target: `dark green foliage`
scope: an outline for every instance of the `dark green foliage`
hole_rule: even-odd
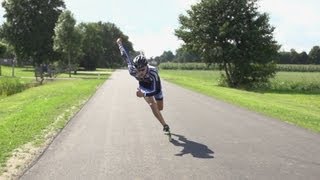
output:
[[[62,11],[65,7],[64,0],[7,0],[3,1],[2,5],[5,10],[5,15],[6,21],[3,25],[3,35],[6,40],[14,47],[15,52],[21,62],[22,61],[32,59],[34,64],[40,64],[49,61],[53,61],[54,56],[53,47],[53,39],[55,23],[57,22],[58,17]]]
[[[79,65],[78,58],[81,54],[82,53],[80,43],[81,45],[81,35],[79,30],[75,27],[76,23],[76,21],[73,16],[71,12],[67,10],[62,13],[59,17],[55,27],[55,33],[53,38],[54,40],[54,45],[53,47],[55,51],[61,54],[62,60],[61,64],[65,64],[66,67],[68,67],[69,73],[69,77],[71,77],[71,72],[73,69],[76,73],[76,70]]]
[[[315,64],[320,64],[320,47],[318,46],[314,46],[310,51],[309,53],[310,63]]]
[[[116,25],[112,23],[105,23],[99,22],[97,23],[81,23],[78,27],[83,37],[81,45],[82,47],[83,55],[80,61],[80,66],[84,67],[87,70],[94,70],[98,67],[102,67],[113,68],[122,66],[125,63],[120,56],[119,50],[116,44],[116,39],[120,37],[123,39],[123,43],[129,52],[133,51],[132,44],[128,39],[128,37],[124,35]]]
[[[175,57],[173,53],[171,52],[173,51],[164,51],[162,55],[158,58],[160,58],[160,63],[168,62],[172,62],[173,61]]]
[[[175,61],[180,63],[189,62],[200,62],[201,58],[195,53],[187,50],[187,48],[183,47],[182,47],[176,50],[176,52]]]
[[[225,70],[227,84],[232,87],[247,86],[257,82],[266,81],[275,74],[275,67],[271,61],[276,57],[279,47],[273,37],[274,28],[268,24],[269,19],[266,13],[261,14],[257,10],[257,0],[202,0],[187,11],[188,16],[180,15],[179,19],[181,26],[176,31],[176,35],[185,42],[185,46],[189,49],[196,52],[200,55],[204,62],[209,63],[217,63],[221,65],[221,69]]]

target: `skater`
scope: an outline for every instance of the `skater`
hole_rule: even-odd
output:
[[[121,38],[117,38],[117,43],[119,47],[121,55],[127,62],[128,68],[130,75],[136,78],[139,82],[139,86],[136,92],[136,96],[140,98],[143,97],[150,107],[154,115],[163,126],[163,131],[169,133],[169,127],[166,123],[160,111],[163,110],[163,96],[161,86],[161,82],[156,68],[148,64],[146,57],[142,54],[138,55],[132,60],[123,45]]]

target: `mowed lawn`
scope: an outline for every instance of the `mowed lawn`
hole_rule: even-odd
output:
[[[320,132],[320,89],[308,92],[303,90],[303,88],[289,89],[290,85],[299,86],[314,87],[314,85],[320,85],[320,73],[309,73],[287,72],[279,72],[273,80],[271,89],[257,92],[229,88],[218,86],[219,75],[219,71],[186,71],[160,70],[160,76],[164,79],[190,89],[215,98],[238,105],[274,118],[279,119],[316,132]]]
[[[64,78],[45,81],[43,85],[38,86],[27,89],[22,92],[6,97],[0,97],[0,173],[8,158],[12,156],[12,152],[16,149],[30,142],[35,146],[41,145],[45,140],[45,136],[49,133],[53,133],[58,131],[65,126],[68,121],[84,104],[96,91],[99,86],[109,77],[113,70],[105,70],[99,73],[101,75],[94,75],[98,72],[92,72],[92,75],[88,72],[85,74],[80,73],[72,78],[65,78],[63,74],[61,76]],[[16,69],[17,74],[26,77],[32,77],[34,72],[23,69]],[[26,79],[30,82],[33,78],[20,78],[23,83]]]

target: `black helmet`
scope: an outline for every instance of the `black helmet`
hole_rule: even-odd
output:
[[[133,61],[134,66],[138,69],[145,67],[148,63],[146,57],[142,55],[139,55],[135,57]]]

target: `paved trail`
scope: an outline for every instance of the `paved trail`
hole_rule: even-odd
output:
[[[255,180],[286,179],[320,179],[320,135],[302,129],[207,97],[184,89],[169,83],[163,82],[165,97],[165,107],[163,114],[174,134],[174,141],[169,143],[167,136],[163,135],[160,123],[156,121],[144,100],[135,97],[135,90],[138,83],[124,70],[117,70],[104,84],[83,108],[70,122],[58,136],[39,160],[24,175],[21,179],[39,180],[50,179],[68,180],[73,179],[82,180],[95,179],[186,179],[251,179]]]

